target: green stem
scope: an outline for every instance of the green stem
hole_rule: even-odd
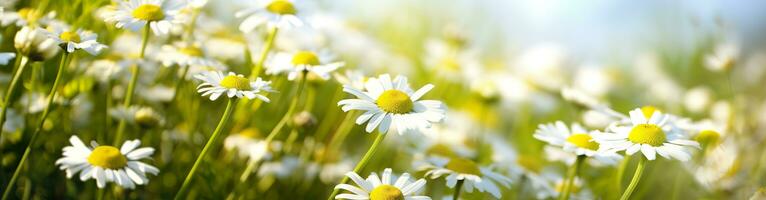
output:
[[[355,167],[353,171],[355,173],[359,174],[363,168],[364,170],[364,168],[375,153],[379,148],[379,146],[384,139],[387,134],[378,132],[378,135],[371,146],[360,161]],[[326,199],[329,200],[333,200],[340,190],[336,189],[334,189],[330,196]],[[343,178],[339,184],[343,184],[348,183],[349,179],[347,176]]]
[[[265,140],[265,143],[268,145],[278,136],[284,126],[291,117],[296,108],[304,87],[305,87],[306,77],[305,79],[306,72],[304,72],[301,78],[298,89],[294,95],[294,97],[291,102],[290,106],[285,114],[275,127],[269,134]],[[245,170],[240,177],[240,181],[244,182],[248,179],[250,174],[256,165],[259,161],[251,161]]]
[[[291,119],[292,115],[296,108],[299,100],[300,100],[301,95],[306,83],[306,76],[307,72],[305,70],[300,78],[300,82],[295,95],[294,93],[290,106],[285,114],[275,127],[270,133],[265,140],[267,144],[271,142],[281,131],[281,130],[285,125],[289,119]]]
[[[52,106],[54,98],[56,94],[59,83],[60,84],[69,55],[70,53],[64,52],[61,59],[55,81],[46,99],[47,103],[42,113],[37,126],[30,140],[27,145],[22,157],[9,183],[4,191],[2,199],[4,200],[8,198],[15,183],[30,153],[33,146],[41,131]]]
[[[465,180],[458,180],[455,187],[453,195],[453,200],[458,200],[458,199],[460,195],[461,191],[464,181]]]
[[[191,169],[184,181],[181,188],[178,191],[174,199],[181,199],[184,193],[190,185],[191,181],[195,174],[200,164],[212,146],[219,134],[223,131],[223,127],[225,126],[228,121],[235,106],[235,99],[229,98],[225,111],[222,117],[212,135],[208,140],[201,152],[198,156]]]
[[[638,165],[631,181],[628,187],[621,197],[620,200],[628,200],[634,191],[638,184],[645,167],[647,160],[646,158],[642,157],[638,164]]]
[[[265,42],[257,63],[251,71],[251,73],[250,77],[253,78],[257,77],[263,67],[266,58],[268,54],[268,53],[272,47],[276,36],[278,32],[278,27],[274,27],[269,30],[269,33],[266,41]],[[251,55],[247,55],[245,56],[249,56]]]
[[[197,19],[200,13],[200,9],[194,9],[191,17],[192,17],[190,23],[188,28],[187,26],[187,30],[185,34],[185,39],[188,41],[193,41],[192,36],[193,38],[193,30],[194,30]]]
[[[564,187],[560,195],[559,199],[562,200],[568,200],[569,198],[571,189],[573,188],[574,180],[579,172],[580,169],[583,162],[586,158],[586,156],[584,155],[579,155],[576,160],[575,162],[570,168],[569,173],[568,171],[568,176],[565,180]]]
[[[137,63],[131,70],[132,76],[128,86],[123,104],[123,108],[128,108],[131,104],[137,82],[140,75],[140,67]],[[142,61],[145,55],[145,52],[150,35],[150,28],[148,22],[144,28],[142,43],[139,58]],[[120,119],[119,122],[118,127],[113,143],[114,145],[118,145],[121,142],[127,123],[124,119]]]
[[[350,132],[352,128],[355,121],[354,118],[356,115],[356,111],[351,111],[346,114],[346,115],[341,123],[338,127],[335,134],[332,135],[332,138],[328,144],[328,149],[330,152],[334,152],[338,149]]]
[[[0,111],[0,135],[2,132],[6,118],[7,109],[11,106],[12,102],[10,102],[11,98],[14,94],[16,90],[18,82],[20,80],[26,66],[27,66],[28,58],[24,56],[20,56],[22,57],[16,59],[14,68],[17,68],[4,97],[2,107],[2,111]]]
[[[178,80],[177,81],[174,86],[174,91],[173,96],[170,102],[172,104],[176,100],[182,84],[185,80],[186,75],[187,76],[190,66],[188,65],[187,65],[183,68],[180,79]]]
[[[630,157],[626,156],[620,163],[617,169],[616,175],[615,178],[615,185],[614,183],[617,192],[621,191],[622,189],[622,182],[625,171],[630,160]]]

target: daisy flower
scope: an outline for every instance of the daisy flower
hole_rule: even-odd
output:
[[[25,26],[36,23],[44,25],[51,21],[55,17],[56,13],[52,12],[44,15],[39,10],[32,8],[23,8],[16,11],[0,12],[0,25],[7,26],[13,24],[19,27]]]
[[[85,69],[85,74],[94,78],[100,82],[106,83],[116,78],[121,76],[132,63],[128,61],[120,60],[113,58],[106,58],[104,59],[96,60],[91,63]]]
[[[599,135],[595,138],[600,144],[599,151],[610,151],[615,152],[624,150],[629,156],[639,151],[649,160],[654,160],[657,154],[668,159],[672,158],[684,161],[690,160],[690,153],[686,151],[684,147],[693,147],[700,148],[699,143],[684,138],[682,133],[673,126],[671,116],[654,109],[642,109],[638,108],[629,112],[630,120],[631,124],[624,124],[609,128],[615,133]]]
[[[160,126],[160,125],[164,124],[164,120],[163,120],[161,115],[159,114],[153,109],[150,107],[131,106],[126,108],[124,107],[118,107],[110,110],[110,115],[118,119],[124,120],[131,123],[135,124],[142,128],[146,128],[146,129]]]
[[[348,85],[356,89],[360,90],[364,90],[365,83],[368,78],[360,71],[356,70],[347,70],[342,74],[338,73],[334,73],[334,78],[340,83],[344,85]]]
[[[255,2],[256,6],[235,13],[236,18],[246,18],[239,26],[240,31],[247,33],[251,32],[256,28],[265,24],[269,27],[284,28],[300,27],[304,25],[305,20],[303,16],[304,8],[305,4],[297,0],[260,0]]]
[[[227,97],[231,98],[235,97],[240,98],[245,97],[249,99],[257,98],[268,103],[269,99],[263,95],[258,93],[263,92],[275,92],[270,88],[271,81],[263,81],[259,76],[255,81],[251,81],[243,76],[232,72],[230,72],[226,75],[219,71],[217,72],[209,71],[197,75],[194,77],[204,82],[197,87],[199,93],[202,93],[202,96],[209,96],[210,100],[215,100],[220,96],[225,93]]]
[[[57,42],[67,53],[73,53],[75,50],[80,49],[84,50],[90,54],[95,55],[108,46],[101,44],[96,41],[98,35],[90,31],[85,31],[81,29],[74,31],[68,30],[68,27],[53,26],[49,26],[46,32],[50,38]]]
[[[14,47],[19,51],[21,55],[28,57],[32,61],[41,61],[49,59],[58,54],[59,50],[55,41],[47,36],[44,29],[26,26],[24,26],[18,31],[14,37]]]
[[[511,179],[493,171],[489,168],[481,167],[478,164],[471,160],[458,157],[447,158],[437,157],[428,158],[426,163],[418,168],[421,170],[427,170],[425,176],[434,179],[444,176],[448,187],[450,188],[454,188],[458,181],[463,181],[462,189],[467,192],[472,193],[474,188],[481,192],[487,192],[491,194],[496,198],[501,198],[501,191],[497,184],[507,188],[510,187]]]
[[[714,71],[723,71],[727,70],[731,68],[735,65],[738,58],[740,54],[738,46],[731,43],[725,43],[717,46],[713,52],[705,57],[706,66],[709,70]]]
[[[176,18],[180,11],[185,6],[183,2],[178,0],[129,0],[127,1],[121,1],[116,9],[105,12],[105,21],[112,23],[115,23],[116,28],[127,28],[136,32],[148,24],[155,35],[163,35],[168,33],[174,24],[182,23]]]
[[[64,170],[68,178],[79,172],[79,177],[82,182],[92,178],[95,179],[99,188],[104,188],[108,182],[113,182],[124,188],[131,189],[135,188],[135,185],[142,185],[148,183],[147,173],[155,175],[159,173],[159,169],[138,160],[146,158],[150,158],[154,151],[152,147],[136,148],[142,143],[138,140],[126,141],[119,149],[113,146],[103,145],[99,146],[95,141],[91,141],[91,147],[86,146],[77,136],[71,136],[69,140],[72,146],[68,146],[63,149],[63,153],[64,157],[57,160],[55,165],[60,165],[60,169]]]
[[[321,79],[326,80],[330,78],[330,73],[346,64],[343,62],[333,62],[334,58],[329,52],[320,50],[318,54],[313,51],[297,51],[295,52],[287,53],[281,52],[274,54],[272,58],[268,59],[266,74],[273,74],[288,73],[288,80],[294,80],[305,72],[320,77]]]
[[[421,100],[419,99],[435,86],[428,84],[415,91],[410,88],[407,78],[403,76],[398,76],[392,80],[389,74],[383,74],[376,78],[370,78],[365,84],[366,92],[344,84],[344,91],[357,97],[359,99],[345,99],[338,102],[344,112],[352,110],[361,110],[366,111],[356,119],[356,123],[361,125],[363,123],[368,122],[365,130],[369,133],[377,128],[382,133],[387,133],[391,127],[395,127],[400,135],[409,132],[419,132],[421,129],[430,128],[432,123],[441,122],[445,117],[446,108],[442,102],[434,100]]]
[[[254,128],[249,128],[239,132],[238,134],[233,134],[227,137],[224,141],[224,148],[228,150],[236,150],[240,156],[244,156],[249,158],[249,162],[256,162],[265,159],[270,159],[272,153],[275,149],[279,149],[281,145],[277,142],[267,143],[266,141],[259,139],[261,136],[260,132]]]
[[[353,193],[346,193],[337,195],[334,199],[350,199],[359,200],[390,199],[417,200],[430,200],[431,198],[427,196],[421,196],[417,195],[424,187],[427,181],[421,178],[413,182],[409,181],[411,176],[406,172],[397,178],[392,172],[392,168],[386,168],[380,177],[374,172],[366,179],[364,179],[354,172],[348,172],[346,175],[359,187],[346,184],[340,184],[335,187],[337,189],[343,189]]]
[[[554,122],[556,123],[541,124],[532,137],[545,142],[552,146],[561,147],[564,151],[575,154],[578,156],[583,156],[592,157],[604,163],[610,164],[614,164],[621,159],[620,155],[614,152],[610,152],[598,151],[600,144],[594,140],[594,135],[605,134],[598,131],[589,131],[584,128],[578,123],[574,123],[569,127],[564,123],[560,121]]]
[[[156,58],[165,66],[168,67],[175,65],[183,67],[190,66],[206,66],[218,69],[223,68],[223,64],[216,60],[208,56],[207,50],[203,48],[198,44],[189,44],[181,42],[177,42],[172,45],[164,45]]]

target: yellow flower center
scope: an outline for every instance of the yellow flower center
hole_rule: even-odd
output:
[[[414,106],[412,101],[409,96],[405,93],[401,91],[392,89],[393,90],[388,90],[384,92],[377,98],[376,103],[380,109],[384,111],[389,113],[402,114],[408,113],[412,111]]]
[[[201,57],[203,56],[203,52],[200,48],[193,46],[187,46],[189,47],[180,48],[179,51],[180,52],[187,55],[195,57]]]
[[[259,130],[255,128],[249,128],[242,130],[239,134],[245,137],[255,139],[255,138],[259,138],[261,134]]]
[[[382,184],[372,190],[370,194],[370,200],[404,200],[404,196],[402,192],[397,188],[391,185],[383,184]]]
[[[145,107],[146,108],[141,108],[136,111],[134,115],[134,116],[135,123],[144,128],[148,128],[155,127],[160,123],[159,119],[157,115],[151,108]]]
[[[308,65],[312,66],[321,64],[320,63],[319,58],[313,52],[307,51],[300,51],[296,53],[295,53],[292,59],[292,64],[295,65]]]
[[[653,124],[640,124],[633,127],[629,134],[628,138],[631,142],[641,144],[648,144],[652,146],[660,146],[664,143],[666,139],[666,135],[664,131],[658,126]]]
[[[232,89],[245,90],[252,90],[249,79],[240,76],[232,75],[228,75],[221,80],[220,85],[226,88]]]
[[[704,146],[708,146],[717,144],[720,138],[720,134],[717,132],[713,130],[703,130],[699,132],[699,134],[693,139],[698,142]]]
[[[72,42],[77,43],[81,42],[81,39],[78,33],[73,31],[65,31],[60,34],[60,39],[66,42]]]
[[[454,157],[450,159],[450,161],[446,164],[445,168],[461,174],[470,174],[474,175],[481,176],[482,174],[477,164],[473,161],[467,159],[456,157]]]
[[[593,139],[590,135],[582,133],[576,133],[578,134],[573,134],[568,137],[567,141],[577,146],[578,147],[593,150],[598,150],[599,146],[599,143],[591,140]]]
[[[101,167],[107,169],[119,169],[125,167],[127,164],[127,160],[125,156],[121,154],[120,150],[114,147],[110,146],[97,146],[91,153],[88,157],[87,160],[91,165]]]
[[[452,57],[448,57],[441,60],[441,65],[443,68],[444,69],[452,72],[456,72],[459,71],[460,67],[460,63],[459,62],[456,58]]]
[[[640,108],[644,116],[648,119],[652,116],[654,112],[658,110],[656,107],[652,106],[644,106]]]
[[[283,15],[294,14],[296,13],[296,9],[292,3],[286,0],[275,0],[270,3],[270,4],[266,6],[266,10],[275,14]]]
[[[155,5],[151,4],[144,4],[133,10],[132,15],[133,17],[141,20],[150,21],[158,21],[164,19],[165,17],[164,13],[160,6]]]
[[[426,154],[429,155],[434,155],[446,157],[453,157],[457,155],[452,151],[450,147],[444,144],[435,144],[426,150]]]
[[[37,16],[37,11],[36,9],[28,8],[22,8],[21,10],[20,8],[17,12],[20,17],[21,18],[29,21],[33,21],[36,20]]]

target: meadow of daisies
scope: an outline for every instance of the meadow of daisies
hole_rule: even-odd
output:
[[[428,21],[393,17],[388,23],[370,24],[323,9],[324,1],[284,0],[226,1],[188,0],[3,0],[0,16],[0,192],[4,199],[329,199],[415,200],[445,199],[766,199],[766,119],[765,82],[766,54],[743,50],[735,41],[718,32],[697,41],[691,50],[677,51],[661,49],[622,61],[604,58],[605,67],[582,67],[559,49],[547,46],[516,50],[478,45],[470,30],[448,22],[433,28]]]

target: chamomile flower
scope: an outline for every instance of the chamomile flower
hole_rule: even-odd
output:
[[[610,151],[615,152],[624,150],[629,156],[639,151],[649,160],[655,160],[657,154],[668,159],[672,158],[684,161],[690,160],[690,153],[684,148],[689,147],[693,147],[700,148],[699,143],[684,138],[682,133],[670,124],[672,116],[663,113],[657,110],[650,110],[651,112],[643,112],[650,109],[635,109],[629,112],[631,123],[619,125],[609,128],[615,133],[596,136],[595,140],[600,143],[599,151]]]
[[[95,141],[91,141],[91,147],[86,146],[77,136],[71,136],[69,140],[72,146],[68,146],[63,149],[63,153],[64,157],[57,160],[55,165],[60,165],[60,169],[64,170],[69,179],[79,172],[79,177],[82,182],[92,178],[95,179],[99,188],[104,188],[108,182],[113,182],[124,188],[131,189],[135,188],[135,185],[142,185],[148,183],[147,173],[155,175],[159,173],[159,169],[138,160],[150,157],[154,152],[154,149],[150,147],[136,148],[142,143],[138,140],[130,140],[125,142],[119,149],[113,146],[103,145],[99,146]]]
[[[537,130],[533,135],[536,139],[544,141],[552,146],[561,147],[564,151],[572,153],[578,156],[583,156],[592,157],[602,162],[609,164],[614,164],[621,159],[620,155],[613,152],[598,152],[600,144],[594,140],[594,135],[605,134],[598,131],[588,131],[579,124],[575,123],[568,127],[565,123],[558,121],[556,123],[544,124],[539,125]]]
[[[713,52],[705,57],[706,65],[707,68],[712,71],[725,71],[733,67],[736,63],[739,58],[739,54],[740,54],[738,46],[731,43],[725,43],[717,46]]]
[[[0,25],[7,26],[12,24],[19,27],[25,26],[36,23],[41,25],[45,25],[49,22],[55,17],[56,13],[52,12],[45,14],[38,10],[33,8],[23,8],[16,11],[5,11],[0,14]]]
[[[441,122],[445,117],[446,108],[442,102],[434,100],[420,100],[420,98],[433,88],[433,85],[428,84],[414,92],[410,87],[407,78],[403,76],[398,76],[392,80],[389,74],[385,74],[375,78],[370,78],[365,84],[366,92],[344,84],[344,91],[357,97],[359,99],[345,99],[338,102],[344,112],[352,110],[359,110],[366,111],[355,120],[357,124],[368,122],[365,130],[370,133],[377,127],[381,134],[388,132],[392,126],[401,134],[408,132],[420,132],[421,129],[430,128],[432,123]]]
[[[305,72],[319,77],[324,80],[330,79],[330,73],[331,73],[340,67],[344,66],[345,62],[334,62],[334,57],[327,51],[298,51],[290,53],[280,52],[274,54],[272,58],[268,59],[266,73],[273,74],[287,73],[288,77],[288,80],[294,80]]]
[[[379,199],[425,200],[430,200],[430,197],[417,195],[424,187],[427,181],[422,179],[412,182],[410,179],[411,177],[407,172],[398,177],[392,174],[392,169],[386,168],[380,177],[374,172],[366,179],[364,179],[354,172],[348,172],[346,175],[359,187],[348,184],[340,184],[335,187],[337,189],[343,189],[352,192],[337,195],[334,199],[374,200]]]
[[[11,52],[3,52],[1,53],[0,54],[0,65],[4,65],[8,64],[10,60],[16,57],[15,53]]]
[[[71,53],[78,49],[84,50],[92,55],[96,55],[108,46],[101,44],[96,41],[98,35],[90,31],[86,31],[81,29],[75,31],[71,30],[67,27],[55,26],[49,26],[47,33],[49,37],[58,43],[66,52]]]
[[[121,1],[118,7],[105,13],[105,21],[112,23],[115,23],[116,28],[127,28],[133,31],[137,31],[144,27],[147,23],[155,35],[164,35],[170,32],[170,30],[174,24],[182,23],[176,18],[180,11],[185,6],[183,2],[178,0],[130,0],[126,1]]]
[[[239,26],[239,30],[246,33],[252,32],[257,27],[265,25],[269,27],[277,27],[282,29],[303,26],[305,21],[303,15],[305,11],[304,3],[299,0],[258,0],[255,6],[235,13],[236,18],[246,18]]]
[[[454,188],[458,181],[463,181],[462,189],[467,192],[473,192],[474,187],[481,192],[487,192],[491,194],[496,198],[501,198],[501,192],[498,184],[509,189],[512,180],[498,173],[493,171],[489,168],[482,167],[473,161],[471,160],[458,157],[447,158],[437,157],[428,158],[426,163],[418,168],[426,171],[426,176],[432,179],[436,179],[444,176],[448,187],[450,188]]]
[[[168,67],[175,65],[183,67],[190,66],[207,66],[219,69],[222,68],[223,64],[216,60],[208,56],[206,49],[201,47],[199,44],[190,44],[179,42],[172,45],[164,45],[156,58],[165,66]]]
[[[124,120],[131,123],[135,124],[142,128],[152,128],[157,127],[165,123],[160,114],[150,107],[131,106],[126,108],[124,107],[118,107],[110,110],[110,115],[118,119]]]
[[[356,89],[360,90],[364,90],[365,84],[368,78],[360,71],[356,70],[347,70],[342,74],[338,73],[334,73],[334,78],[340,83],[344,85],[348,85]]]
[[[236,150],[240,156],[248,157],[250,162],[254,162],[259,161],[265,159],[270,159],[274,149],[279,149],[281,145],[277,142],[273,142],[270,144],[261,139],[257,139],[260,137],[260,133],[257,129],[253,128],[249,128],[239,132],[238,134],[233,134],[227,137],[224,141],[224,147],[228,150]]]
[[[14,37],[14,46],[20,54],[26,56],[32,61],[43,61],[51,58],[59,52],[59,48],[57,46],[57,42],[47,36],[44,29],[34,27],[24,26],[18,31]]]
[[[255,81],[251,81],[242,75],[231,72],[226,75],[219,71],[217,72],[209,71],[197,75],[194,77],[204,82],[197,87],[199,93],[202,93],[202,96],[209,96],[210,100],[215,100],[223,94],[230,98],[236,97],[239,98],[245,97],[249,99],[257,98],[268,103],[270,100],[259,92],[275,92],[271,88],[271,81],[263,81],[259,76]]]

